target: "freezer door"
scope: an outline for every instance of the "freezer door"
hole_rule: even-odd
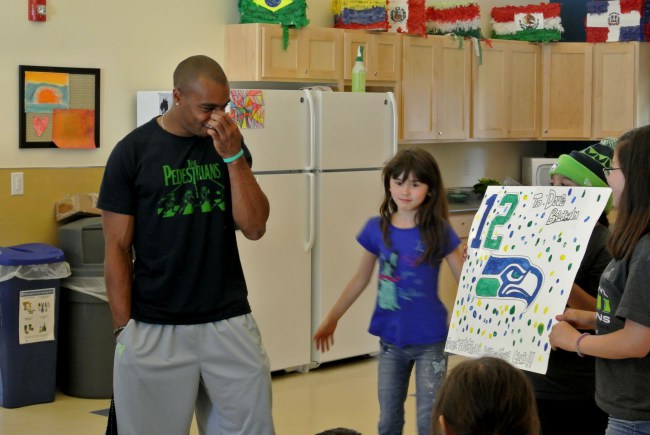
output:
[[[317,211],[317,234],[313,258],[313,277],[312,281],[313,313],[312,335],[355,273],[360,261],[363,249],[356,240],[356,236],[368,218],[377,214],[383,194],[380,171],[321,173],[317,179],[317,189],[319,196]],[[368,333],[368,328],[375,305],[377,290],[377,271],[376,266],[371,280],[365,290],[340,320],[334,336],[335,344],[328,352],[321,353],[312,346],[312,360],[319,363],[379,352],[378,339]]]
[[[242,135],[253,156],[253,168],[254,172],[297,170],[305,169],[308,165],[310,160],[310,141],[311,135],[310,122],[310,109],[306,91],[278,90],[242,90],[233,89],[231,93],[232,109],[235,113],[235,119],[239,120]],[[254,112],[258,115],[256,122],[244,124],[241,120],[245,117],[252,117]]]
[[[397,144],[395,100],[392,93],[373,93],[327,92],[313,91],[316,122],[317,165],[319,169],[328,170],[355,168],[380,168],[395,153]]]
[[[308,208],[309,176],[305,174],[269,174],[256,177],[272,206],[266,233],[259,241],[246,240],[238,231],[238,244],[253,313],[262,335],[262,342],[268,354],[272,371],[308,368],[310,361],[311,294],[310,289],[311,266],[310,259],[311,253],[306,248],[308,233]]]

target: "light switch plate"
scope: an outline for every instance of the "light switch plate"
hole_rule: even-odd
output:
[[[11,175],[11,195],[24,195],[24,183],[23,172],[12,172]]]

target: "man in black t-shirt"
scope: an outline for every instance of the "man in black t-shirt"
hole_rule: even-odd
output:
[[[229,84],[221,67],[207,56],[192,56],[179,64],[174,73],[173,99],[168,111],[134,130],[116,145],[107,163],[98,203],[103,212],[103,224],[106,243],[105,278],[117,339],[114,368],[114,395],[119,434],[127,435],[188,433],[194,411],[201,433],[273,434],[269,362],[247,300],[247,291],[234,232],[238,228],[247,239],[256,240],[264,235],[269,212],[269,202],[252,174],[250,154],[244,144],[238,127],[225,110],[230,100]]]

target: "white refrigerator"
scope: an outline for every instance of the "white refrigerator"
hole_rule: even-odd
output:
[[[349,93],[314,90],[263,90],[259,104],[263,109],[263,116],[258,118],[255,128],[242,128],[243,139],[253,155],[253,172],[272,205],[266,235],[259,241],[249,241],[238,233],[238,244],[253,313],[258,323],[273,370],[307,370],[325,362],[378,352],[378,339],[367,332],[377,293],[376,269],[366,290],[339,322],[334,338],[336,342],[329,352],[321,353],[314,348],[311,336],[358,267],[363,248],[356,241],[356,235],[368,218],[377,214],[383,195],[381,168],[397,149],[397,131],[396,104],[392,93]],[[140,93],[138,97],[138,122],[144,122],[159,113],[159,93]]]

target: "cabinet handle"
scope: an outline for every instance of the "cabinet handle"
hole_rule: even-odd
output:
[[[377,77],[378,73],[376,72],[375,71],[374,76]]]
[[[304,72],[306,75],[308,73],[308,69],[305,69]]]
[[[443,135],[443,132],[439,131],[438,134],[439,135]]]

